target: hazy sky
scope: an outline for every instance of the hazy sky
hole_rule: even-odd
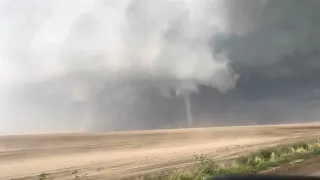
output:
[[[195,126],[229,125],[238,124],[259,124],[312,121],[318,119],[319,100],[320,50],[320,23],[317,18],[320,14],[320,1],[316,0],[174,0],[80,0],[76,2],[72,0],[0,0],[0,133],[23,133],[85,131],[99,131],[187,127],[187,116],[184,97],[191,96],[191,109]]]

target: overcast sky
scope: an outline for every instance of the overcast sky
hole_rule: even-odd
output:
[[[320,72],[320,23],[317,19],[320,15],[320,0],[212,0],[80,0],[76,1],[68,0],[0,0],[0,134],[57,132],[130,130],[135,129],[175,128],[187,127],[187,114],[184,100],[187,96],[191,96],[191,111],[194,121],[194,126],[205,126],[302,122],[318,120],[320,104],[319,78]]]

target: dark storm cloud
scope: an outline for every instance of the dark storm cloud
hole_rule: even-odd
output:
[[[320,106],[320,76],[320,20],[320,0],[242,0],[188,1],[178,0],[171,3],[162,0],[138,1],[81,1],[77,4],[67,1],[51,1],[45,4],[37,0],[15,3],[3,0],[0,5],[14,11],[0,11],[0,20],[3,25],[0,29],[0,105],[1,119],[9,119],[2,122],[2,133],[46,132],[57,131],[103,131],[133,129],[168,128],[186,127],[186,111],[183,97],[176,94],[192,91],[191,100],[191,109],[196,126],[246,124],[260,124],[311,121],[317,119]],[[238,79],[232,70],[241,75]]]
[[[319,10],[320,2],[315,0],[300,1],[296,0],[290,0],[280,1],[268,0],[264,7],[251,23],[252,28],[241,36],[232,35],[226,38],[222,43],[223,49],[228,49],[230,58],[240,66],[249,68],[264,67],[268,69],[266,76],[293,76],[297,73],[318,70],[320,64],[317,60],[319,53],[320,40],[318,35],[320,24],[317,18],[320,15]],[[269,72],[274,68],[274,74]],[[232,17],[229,22],[233,24]],[[260,8],[251,8],[255,10]],[[234,21],[237,21],[238,16]]]
[[[236,72],[240,74],[236,88],[227,94],[220,94],[214,91],[206,89],[201,93],[194,96],[193,107],[198,117],[208,114],[205,118],[209,121],[214,121],[214,124],[235,124],[256,123],[260,124],[309,121],[318,120],[319,115],[318,110],[320,107],[319,99],[320,77],[320,38],[319,33],[320,23],[317,19],[319,16],[320,2],[316,0],[299,1],[297,0],[287,0],[281,1],[271,0],[262,2],[242,0],[236,1],[231,0],[226,2],[230,11],[228,14],[228,24],[234,29],[235,33],[217,35],[212,44],[216,51],[224,50],[228,52],[229,59],[233,62],[233,66]],[[240,27],[241,32],[237,32],[237,27]]]

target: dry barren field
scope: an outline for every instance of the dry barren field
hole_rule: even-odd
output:
[[[313,123],[311,124],[279,125],[269,126],[246,126],[188,129],[164,130],[120,132],[97,134],[65,134],[31,135],[0,136],[0,179],[39,179],[40,173],[48,173],[48,179],[53,178],[56,180],[61,179],[118,179],[135,177],[147,173],[157,173],[161,171],[184,167],[190,165],[194,160],[194,155],[203,153],[211,156],[218,161],[222,161],[239,156],[264,147],[295,141],[320,135],[320,124]]]

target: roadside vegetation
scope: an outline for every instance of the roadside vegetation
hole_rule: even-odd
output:
[[[320,155],[320,138],[312,141],[304,141],[288,145],[283,145],[264,149],[254,153],[247,156],[241,157],[228,164],[219,164],[212,159],[207,156],[203,154],[195,156],[196,161],[193,167],[189,167],[188,169],[179,169],[173,172],[162,173],[155,176],[145,176],[136,178],[136,180],[204,180],[209,177],[223,175],[240,174],[257,173],[275,168],[280,166],[285,165],[292,163],[297,163],[309,158],[316,157],[314,156]],[[54,179],[49,173],[43,173],[38,176],[38,180]],[[81,178],[77,171],[73,171],[72,174],[75,179]]]
[[[156,177],[141,177],[136,179],[141,180],[150,180],[148,179],[157,180],[203,180],[209,177],[214,176],[235,174],[256,173],[274,168],[283,165],[291,163],[303,161],[305,159],[313,157],[320,154],[320,139],[313,141],[305,141],[298,143],[287,145],[278,146],[261,150],[248,156],[240,158],[231,163],[224,165],[220,165],[205,155],[196,155],[196,162],[195,167],[188,170],[178,170],[174,172],[166,173],[161,174]]]

